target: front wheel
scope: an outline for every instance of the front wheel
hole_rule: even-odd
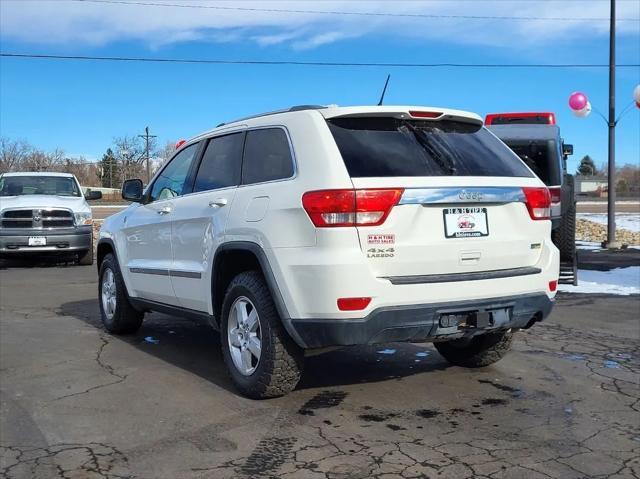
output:
[[[435,348],[449,363],[459,366],[470,368],[477,368],[487,366],[498,361],[510,350],[514,334],[510,331],[499,331],[484,334],[473,337],[469,339],[464,338],[460,339],[434,343]]]
[[[136,332],[142,324],[144,313],[137,310],[132,306],[129,300],[125,285],[118,266],[117,261],[113,254],[107,254],[101,264],[99,274],[99,301],[102,321],[105,328],[108,332],[115,334],[124,334]]]
[[[220,323],[222,350],[223,357],[232,380],[241,393],[251,398],[260,399],[285,395],[295,388],[301,376],[303,364],[303,352],[291,339],[285,331],[272,299],[268,288],[261,274],[256,271],[247,271],[239,274],[231,281],[224,298]]]

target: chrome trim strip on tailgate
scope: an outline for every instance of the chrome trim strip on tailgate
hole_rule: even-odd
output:
[[[402,285],[451,282],[470,281],[513,277],[537,274],[542,272],[541,268],[531,267],[516,268],[488,271],[465,273],[441,274],[402,276],[381,277],[381,279],[386,279],[395,285]]]
[[[443,188],[431,187],[429,188],[406,188],[398,204],[426,204],[479,203],[492,203],[496,204],[518,202],[525,202],[526,198],[521,187],[445,187]]]

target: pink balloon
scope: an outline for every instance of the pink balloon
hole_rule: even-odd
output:
[[[571,109],[575,111],[582,110],[587,104],[587,96],[580,92],[575,92],[570,95],[569,100],[569,105]]]

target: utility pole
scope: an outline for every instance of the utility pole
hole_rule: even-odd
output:
[[[145,129],[145,134],[137,136],[145,139],[145,148],[146,166],[147,186],[150,182],[151,176],[150,167],[150,163],[149,142],[150,138],[155,138],[158,136],[149,134],[149,128],[148,125]]]
[[[621,245],[616,240],[616,224],[615,212],[616,184],[615,179],[616,175],[615,164],[615,128],[616,124],[615,111],[615,31],[616,25],[615,4],[615,0],[610,0],[610,34],[609,57],[609,109],[608,132],[608,230],[606,248],[619,248]]]

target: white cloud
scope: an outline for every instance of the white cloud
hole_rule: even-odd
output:
[[[578,40],[586,36],[605,35],[608,30],[608,21],[518,21],[420,18],[314,14],[164,7],[44,0],[21,1],[15,0],[1,0],[0,5],[0,30],[3,38],[41,45],[102,46],[116,41],[138,40],[152,47],[173,43],[203,40],[214,42],[249,41],[261,46],[283,44],[295,49],[307,49],[369,34],[379,34],[388,37],[415,37],[469,44],[493,45],[516,49],[551,43],[559,39]],[[412,14],[453,15],[567,17],[608,17],[608,2],[574,1],[570,3],[552,2],[512,2],[434,1],[424,2],[406,1],[384,2],[310,1],[289,2],[283,1],[219,2],[196,0],[174,0],[170,3],[189,5],[306,10],[380,12]],[[618,2],[618,17],[640,17],[640,1]],[[639,35],[640,22],[618,22],[619,35]],[[160,4],[162,0],[148,0]]]

